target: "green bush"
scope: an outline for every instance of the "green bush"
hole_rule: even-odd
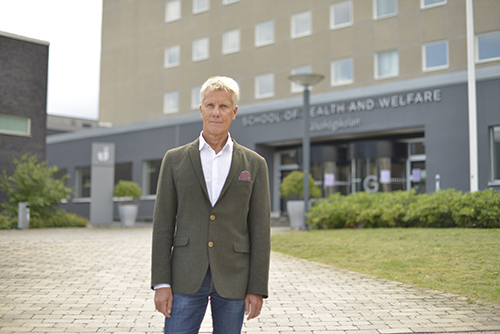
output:
[[[338,228],[385,227],[481,227],[485,228],[500,227],[500,192],[489,189],[472,193],[464,193],[451,189],[428,194],[416,194],[414,190],[406,191],[398,191],[387,193],[374,193],[360,192],[345,196],[335,194],[326,199],[322,199],[316,203],[308,214],[308,222],[313,228],[324,229]]]
[[[302,200],[304,196],[303,181],[304,174],[300,171],[293,171],[285,177],[280,185],[281,189],[281,197],[293,196],[297,196]],[[320,198],[322,194],[321,195],[321,190],[318,186],[314,181],[313,177],[309,173],[309,194],[310,198]]]
[[[37,217],[30,217],[29,228],[44,228],[67,227],[87,227],[88,219],[79,216],[73,213],[63,213],[56,215],[52,216],[45,219],[41,219]],[[0,229],[13,229],[17,228],[18,218],[16,217],[10,218],[0,215]]]
[[[114,195],[115,197],[126,198],[130,198],[131,200],[140,198],[142,193],[140,186],[136,183],[132,181],[122,180],[121,180],[115,185],[114,190]]]
[[[17,217],[18,207],[18,202],[29,202],[31,217],[45,220],[54,215],[61,215],[64,211],[58,207],[62,199],[66,199],[73,190],[66,186],[64,181],[70,176],[66,175],[59,179],[55,179],[52,175],[58,171],[56,166],[46,167],[46,161],[38,163],[37,157],[26,154],[20,159],[14,158],[13,161],[16,168],[13,175],[8,176],[5,170],[0,178],[0,190],[2,190],[8,195],[8,200],[2,203],[3,215],[10,217]]]

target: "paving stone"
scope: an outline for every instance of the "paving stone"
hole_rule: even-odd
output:
[[[109,228],[18,230],[0,231],[0,334],[43,333],[143,333],[147,334],[162,333],[164,317],[154,310],[153,293],[149,287],[151,240],[151,227],[121,228],[114,226]],[[261,317],[244,323],[242,333],[308,334],[457,333],[491,334],[500,331],[500,309],[497,305],[468,303],[466,298],[446,293],[410,286],[299,259],[277,253],[271,255],[270,296],[265,302]],[[212,332],[209,307],[199,332],[205,334]]]

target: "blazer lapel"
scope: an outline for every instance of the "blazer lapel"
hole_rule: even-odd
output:
[[[238,144],[233,140],[234,144],[233,149],[233,153],[231,165],[229,172],[224,185],[219,196],[219,200],[221,198],[230,186],[238,176],[240,172],[240,167],[242,159],[242,153],[240,149]]]
[[[199,138],[194,141],[189,149],[189,153],[193,167],[194,172],[207,198],[209,199],[208,193],[202,167],[199,148]]]

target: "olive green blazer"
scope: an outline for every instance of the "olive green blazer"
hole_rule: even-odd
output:
[[[227,178],[218,200],[212,208],[210,202],[202,169],[199,148],[199,138],[193,142],[167,152],[163,159],[159,176],[153,223],[152,266],[152,275],[151,286],[165,282],[171,285],[174,293],[193,294],[198,291],[210,265],[213,281],[217,291],[223,298],[242,299],[249,293],[268,296],[268,284],[270,253],[270,200],[268,170],[265,159],[256,153],[234,142],[232,162]]]

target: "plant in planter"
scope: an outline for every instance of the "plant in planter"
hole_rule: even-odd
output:
[[[138,203],[135,203],[134,200],[139,199],[142,193],[141,189],[138,184],[132,181],[121,180],[114,186],[114,196],[118,198],[118,210],[122,226],[134,226],[136,220],[138,209]]]
[[[284,178],[280,186],[281,188],[281,197],[286,197],[293,196],[298,200],[287,200],[287,210],[290,221],[290,226],[293,228],[304,228],[303,224],[304,210],[305,205],[303,199],[303,181],[304,173],[300,171],[293,171]],[[315,183],[313,178],[309,173],[309,198],[320,198],[322,194],[320,188]]]

